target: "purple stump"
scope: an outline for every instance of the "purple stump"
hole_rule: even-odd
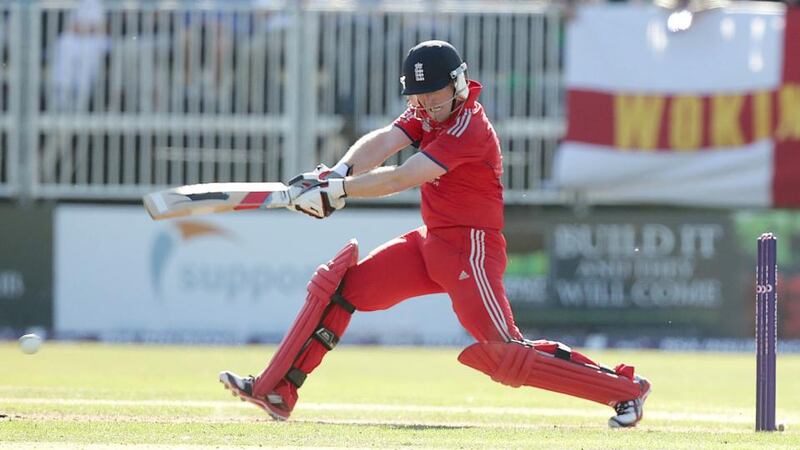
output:
[[[757,356],[756,431],[776,431],[775,421],[776,395],[776,356],[777,334],[777,276],[776,237],[771,233],[765,233],[758,238],[756,277],[757,284],[756,293],[756,350]]]

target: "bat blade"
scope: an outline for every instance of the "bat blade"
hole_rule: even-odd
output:
[[[182,186],[148,194],[143,197],[143,201],[145,208],[154,220],[159,220],[194,215],[218,213],[242,210],[286,207],[290,205],[290,200],[287,186],[279,182],[268,182],[266,183],[210,183]]]

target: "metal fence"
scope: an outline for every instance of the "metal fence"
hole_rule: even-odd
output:
[[[405,109],[399,90],[400,65],[407,50],[422,39],[441,38],[453,42],[469,65],[469,75],[485,85],[481,99],[502,140],[508,201],[518,203],[558,202],[559,197],[546,187],[556,143],[564,131],[561,77],[563,24],[559,11],[546,3],[525,1],[312,1],[42,0],[3,3],[0,49],[0,194],[47,198],[130,199],[165,186],[199,182],[284,180],[322,161],[332,165],[361,134],[390,122]],[[409,155],[409,149],[390,161],[397,163]],[[27,158],[14,159],[23,144]]]
[[[15,196],[19,190],[20,179],[19,174],[19,136],[16,132],[21,116],[20,90],[16,87],[20,86],[22,66],[20,55],[22,49],[19,43],[21,16],[19,5],[13,4],[0,6],[0,196]]]

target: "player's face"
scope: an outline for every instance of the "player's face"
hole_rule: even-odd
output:
[[[424,111],[428,117],[440,123],[448,119],[452,111],[453,101],[455,98],[455,90],[453,85],[449,84],[448,86],[436,91],[428,93],[409,96],[408,101],[409,106],[415,109],[417,113]]]

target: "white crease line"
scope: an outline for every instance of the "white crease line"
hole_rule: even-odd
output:
[[[3,442],[3,450],[34,450],[45,449],[50,450],[54,449],[69,450],[180,450],[184,450],[188,448],[195,450],[217,450],[222,447],[219,445],[201,445],[193,444],[189,445],[179,444],[170,445],[164,444],[83,444],[56,442],[17,442],[11,443]],[[263,450],[264,446],[230,445],[226,444],[224,448],[231,450]],[[333,449],[336,447],[325,447],[283,446],[281,447],[269,447],[277,450],[288,449]]]
[[[295,411],[402,412],[416,413],[420,412],[431,413],[493,415],[540,416],[598,417],[604,416],[595,408],[580,409],[570,408],[560,408],[456,406],[410,405],[339,403],[300,403]],[[254,407],[246,403],[230,401],[162,400],[119,400],[97,399],[58,399],[36,398],[0,398],[0,404],[25,404],[36,405],[40,404],[99,406],[218,408],[250,409]],[[649,411],[645,409],[645,418],[667,421],[694,421],[724,423],[754,423],[754,411],[742,410],[732,410],[727,413],[693,413],[689,412]],[[800,420],[797,416],[786,416],[779,414],[782,423],[794,423]]]

